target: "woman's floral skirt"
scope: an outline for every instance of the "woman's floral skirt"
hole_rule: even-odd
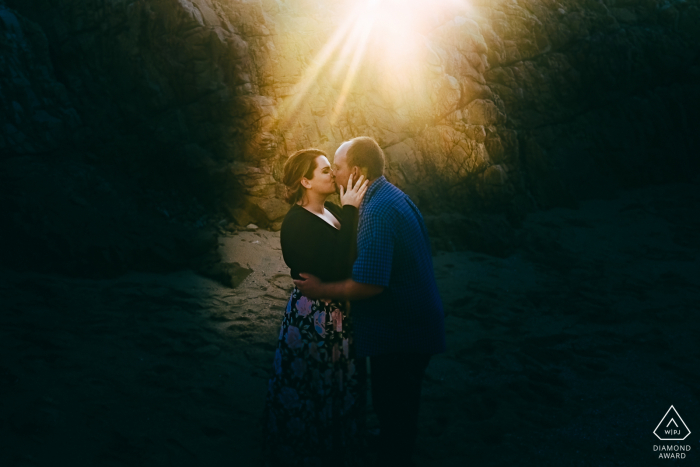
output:
[[[366,372],[364,359],[356,360],[352,343],[351,324],[345,305],[335,301],[310,300],[294,287],[284,315],[274,359],[274,377],[269,380],[264,420],[263,460],[265,466],[319,466],[323,465],[344,466],[363,465],[366,398]]]

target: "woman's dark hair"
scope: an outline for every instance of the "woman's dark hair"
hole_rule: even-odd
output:
[[[377,179],[383,175],[385,163],[385,157],[383,151],[377,142],[373,138],[366,136],[361,136],[350,140],[351,144],[346,153],[347,162],[348,166],[352,167],[357,166],[363,168],[367,168],[367,179],[372,180]]]
[[[301,183],[302,178],[312,179],[314,170],[318,167],[314,160],[320,156],[324,156],[328,157],[324,151],[314,148],[300,150],[291,155],[284,165],[282,181],[287,188],[286,201],[290,204],[295,204],[303,197],[305,190]]]

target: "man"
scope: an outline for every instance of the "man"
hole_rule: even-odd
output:
[[[422,380],[431,355],[445,352],[444,315],[434,276],[430,245],[426,228],[420,212],[407,195],[386,180],[384,176],[384,154],[376,141],[369,137],[358,137],[342,144],[335,154],[336,184],[346,187],[349,177],[356,181],[362,173],[371,182],[359,211],[357,254],[350,279],[332,283],[322,283],[315,276],[300,274],[304,280],[294,281],[303,294],[312,298],[333,298],[351,301],[357,357],[370,357],[373,405],[380,423],[378,454],[379,465],[410,466],[415,443]]]

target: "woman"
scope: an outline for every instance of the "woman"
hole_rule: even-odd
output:
[[[319,465],[347,466],[360,464],[364,434],[365,384],[364,360],[355,362],[350,330],[351,325],[346,304],[331,300],[310,300],[295,287],[286,308],[274,360],[275,375],[269,382],[264,424],[264,465],[314,466]],[[310,273],[326,281],[342,280],[349,276],[354,258],[358,209],[369,184],[360,178],[354,185],[349,179],[347,190],[340,187],[341,208],[325,199],[336,191],[335,176],[325,153],[317,149],[306,149],[294,153],[285,164],[283,181],[287,188],[287,201],[292,205],[282,224],[281,241],[283,256],[293,278],[300,278],[299,273]]]

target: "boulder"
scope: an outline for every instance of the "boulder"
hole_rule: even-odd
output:
[[[289,204],[277,198],[266,198],[252,197],[246,197],[246,211],[251,214],[252,217],[262,222],[264,227],[283,218],[289,209]]]
[[[477,99],[469,104],[466,108],[466,122],[473,125],[480,125],[487,126],[505,123],[505,116],[491,100]]]

